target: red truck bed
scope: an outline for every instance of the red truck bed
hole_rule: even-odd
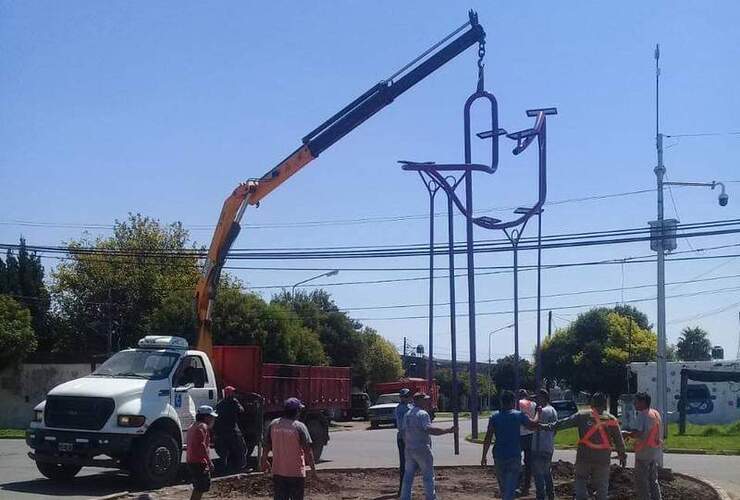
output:
[[[337,410],[348,411],[351,406],[351,385],[350,368],[343,367],[312,366],[262,363],[261,350],[258,346],[213,346],[213,362],[222,387],[228,385],[234,386],[239,393],[259,393],[265,400],[265,412],[281,412],[284,400],[290,397],[297,397],[311,410]]]
[[[431,408],[435,411],[438,409],[439,387],[436,383],[429,384],[426,378],[402,378],[397,381],[381,383],[376,383],[373,387],[377,395],[393,393],[397,393],[403,388],[409,388],[412,394],[418,392],[426,392],[431,398]]]

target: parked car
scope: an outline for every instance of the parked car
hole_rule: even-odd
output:
[[[350,419],[357,418],[361,418],[366,421],[369,419],[369,409],[371,405],[370,398],[367,393],[353,393],[351,396],[351,402]]]
[[[558,415],[558,419],[562,419],[567,418],[578,412],[578,408],[576,404],[573,400],[556,400],[551,402],[551,406],[557,411]]]
[[[388,394],[383,394],[378,397],[374,405],[369,407],[368,411],[371,425],[371,428],[376,428],[381,424],[393,424],[395,427],[395,410],[400,401],[400,397],[398,393],[392,393]]]

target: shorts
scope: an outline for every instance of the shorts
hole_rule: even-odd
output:
[[[210,468],[204,464],[196,463],[189,463],[188,466],[190,473],[194,492],[207,492],[210,490],[211,482]]]

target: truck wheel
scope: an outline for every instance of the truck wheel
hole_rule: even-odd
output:
[[[36,462],[36,466],[40,473],[49,479],[57,481],[69,481],[81,470],[82,466],[62,464],[58,464],[46,462]]]
[[[158,488],[174,482],[177,475],[181,459],[181,451],[176,440],[168,434],[160,432],[152,432],[151,434],[144,436],[135,448],[132,466],[132,472],[137,481],[149,488]]]

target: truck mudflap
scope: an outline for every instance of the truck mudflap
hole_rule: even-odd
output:
[[[73,431],[63,431],[43,429],[27,429],[26,434],[26,444],[35,451],[28,454],[32,460],[53,463],[118,468],[122,466],[122,461],[118,458],[127,456],[137,436],[121,434],[109,434]],[[95,459],[98,455],[105,455],[111,458]]]

